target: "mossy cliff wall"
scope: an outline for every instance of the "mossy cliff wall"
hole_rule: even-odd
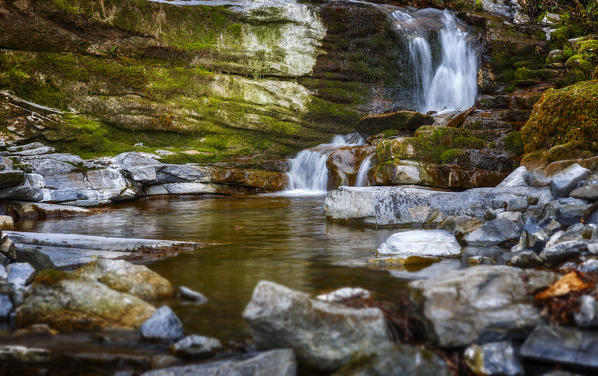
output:
[[[338,6],[290,3],[281,7],[239,2],[238,7],[182,6],[138,0],[20,0],[0,0],[0,87],[36,103],[78,113],[53,132],[52,140],[57,146],[85,154],[112,154],[140,142],[148,149],[170,146],[177,148],[190,147],[202,152],[197,158],[215,159],[246,154],[286,155],[329,139],[333,134],[350,132],[359,117],[370,108],[376,92],[393,85],[398,67],[392,64],[394,39],[383,14],[372,8],[355,11],[356,5]],[[72,134],[81,132],[88,136],[87,142],[74,146]],[[2,123],[3,138],[17,137]]]

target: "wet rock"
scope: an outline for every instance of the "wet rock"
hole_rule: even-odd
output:
[[[523,357],[546,362],[554,362],[595,369],[598,368],[598,358],[595,351],[598,347],[598,333],[574,328],[555,326],[548,326],[540,325],[530,335],[523,344],[519,352]]]
[[[471,345],[466,349],[464,354],[465,362],[473,373],[477,375],[507,375],[512,376],[524,374],[524,370],[516,355],[516,351],[510,341],[488,343],[481,345]]]
[[[167,306],[162,306],[154,312],[150,318],[142,324],[140,329],[142,337],[148,341],[167,342],[171,342],[179,339],[184,336],[183,328],[181,322],[174,312]]]
[[[199,292],[193,290],[189,288],[184,286],[180,286],[179,289],[179,297],[182,299],[192,301],[198,303],[204,303],[208,301],[208,298],[204,295]]]
[[[411,282],[409,286],[410,298],[417,307],[424,322],[429,335],[436,343],[443,347],[464,346],[476,341],[481,343],[501,340],[515,336],[522,336],[542,320],[539,312],[532,304],[533,298],[529,293],[549,285],[557,279],[556,273],[532,270],[526,270],[505,266],[475,266],[467,269],[450,272],[425,280]]]
[[[485,244],[486,245],[496,245],[517,240],[520,236],[521,224],[506,218],[498,218],[484,223],[481,227],[464,237],[464,241],[468,244],[479,245]]]
[[[194,365],[167,368],[143,373],[142,376],[185,376],[189,375],[202,376],[217,376],[221,375],[234,376],[256,375],[265,376],[295,376],[297,371],[297,365],[293,351],[288,349],[282,350],[275,350],[259,353],[248,358],[235,360],[227,360]]]
[[[221,349],[222,345],[218,339],[196,335],[190,335],[176,342],[172,347],[174,354],[181,357],[196,358],[206,357]]]
[[[575,322],[577,326],[582,327],[598,327],[598,305],[594,296],[588,295],[584,295],[580,297],[580,302],[579,311],[574,313],[573,317]]]
[[[17,170],[0,170],[0,189],[17,186],[23,184],[25,181],[25,175],[23,171]]]
[[[128,329],[138,327],[154,312],[155,308],[137,297],[127,294],[118,292],[96,281],[74,278],[63,272],[51,271],[39,272],[36,280],[25,295],[24,302],[16,311],[17,324],[21,327],[41,323],[47,324],[51,327],[68,330],[77,329],[85,330],[105,328],[110,329]]]
[[[316,299],[327,302],[340,302],[351,299],[366,299],[370,298],[371,294],[369,291],[361,288],[356,288],[347,287],[339,289],[326,294],[317,295]]]
[[[124,292],[138,297],[145,300],[156,300],[168,298],[172,295],[173,291],[172,287],[169,281],[159,275],[143,265],[136,265],[123,260],[98,260],[87,265],[77,271],[79,276],[96,280],[117,291]]]
[[[9,316],[12,311],[13,311],[14,307],[11,300],[10,296],[6,294],[0,294],[0,321],[2,320],[6,320]]]
[[[392,255],[396,257],[408,257],[412,256],[423,257],[453,257],[461,255],[461,248],[454,235],[442,230],[414,230],[410,231],[399,232],[392,235],[382,244],[378,250],[378,255]]]
[[[447,231],[450,233],[454,234],[457,240],[481,227],[483,223],[483,221],[477,218],[469,216],[461,215],[459,216],[449,216],[440,224],[439,228]]]
[[[549,240],[548,234],[541,228],[533,222],[528,221],[525,226],[523,231],[520,237],[519,242],[515,248],[518,250],[524,250],[529,249],[537,252],[541,251]]]
[[[412,111],[398,111],[396,112],[374,115],[368,115],[361,118],[356,126],[356,130],[364,137],[377,134],[385,130],[391,129],[407,131],[413,131],[423,125],[434,124],[434,118],[431,116]]]
[[[548,247],[548,246],[542,251],[541,256],[548,262],[552,264],[556,264],[558,263],[579,255],[586,251],[587,251],[587,241],[583,240],[574,240],[572,241],[567,241]]]
[[[23,286],[28,285],[32,281],[34,277],[36,272],[34,268],[28,263],[13,263],[8,265],[7,270],[8,274],[7,278],[8,282],[14,285],[19,286]]]
[[[0,362],[17,362],[21,364],[42,363],[49,361],[51,359],[51,355],[49,351],[45,349],[28,347],[16,345],[10,345],[6,346],[0,347]]]
[[[554,196],[559,197],[567,197],[571,191],[576,188],[577,185],[588,176],[589,170],[580,166],[580,165],[576,163],[555,174],[552,178],[550,184],[551,190]]]
[[[429,350],[424,349],[408,345],[384,342],[374,347],[363,352],[358,355],[348,364],[332,375],[337,376],[395,375],[428,376],[428,375],[447,376],[452,375],[443,360]]]
[[[295,291],[271,282],[261,281],[255,288],[250,302],[242,313],[251,328],[256,346],[263,349],[278,348],[293,348],[300,362],[310,368],[329,371],[337,369],[346,363],[357,353],[387,339],[388,334],[384,317],[381,311],[375,308],[356,309],[337,304],[310,299],[309,295]]]
[[[540,257],[533,251],[529,250],[525,251],[515,252],[515,254],[511,256],[510,261],[509,260],[510,265],[525,268],[535,267],[539,265],[543,264],[544,260]]]

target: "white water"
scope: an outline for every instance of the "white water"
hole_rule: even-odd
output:
[[[468,34],[451,11],[420,10],[409,14],[403,11],[397,10],[391,14],[398,31],[407,38],[410,61],[413,68],[415,81],[413,87],[417,110],[423,113],[434,111],[440,113],[468,109],[474,104],[477,91],[478,56],[474,47],[468,40]],[[435,63],[430,42],[431,26],[437,24],[442,25],[438,33],[440,56]]]
[[[371,167],[372,154],[365,159],[361,163],[357,174],[355,186],[360,187],[364,187],[369,186],[368,173]]]
[[[354,133],[343,136],[335,136],[331,142],[327,144],[322,144],[316,147],[299,152],[296,157],[290,160],[290,168],[287,174],[288,178],[287,188],[283,194],[288,195],[316,195],[325,194],[327,190],[328,180],[328,170],[326,166],[326,161],[330,152],[337,148],[345,146],[355,146],[362,145],[366,142],[362,137]]]

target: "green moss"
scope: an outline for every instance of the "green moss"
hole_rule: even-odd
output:
[[[510,153],[516,155],[522,154],[524,151],[523,142],[522,137],[520,132],[515,131],[510,133],[505,137],[504,141],[505,149]]]
[[[453,163],[458,163],[463,159],[467,157],[467,153],[465,150],[461,149],[450,149],[445,151],[441,154],[440,159],[441,162],[446,164]]]
[[[44,284],[48,285],[52,285],[66,279],[72,278],[72,275],[70,273],[58,270],[47,269],[49,270],[43,270],[38,272],[34,280],[34,283]]]

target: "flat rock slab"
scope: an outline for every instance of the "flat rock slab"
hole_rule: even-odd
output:
[[[399,232],[392,235],[379,247],[378,253],[382,255],[392,255],[404,257],[412,256],[429,257],[455,257],[461,255],[461,248],[454,235],[442,230],[413,230],[409,231]]]
[[[589,368],[598,369],[598,333],[593,331],[580,330],[575,328],[561,327],[539,326],[534,331],[527,339],[522,346],[519,353],[524,357],[544,361],[568,364]]]
[[[156,255],[169,254],[175,254],[179,252],[194,251],[206,245],[202,243],[147,239],[123,238],[70,234],[43,233],[4,231],[5,238],[2,247],[12,258],[29,262],[39,269],[67,267],[86,263],[100,259],[150,259]]]

